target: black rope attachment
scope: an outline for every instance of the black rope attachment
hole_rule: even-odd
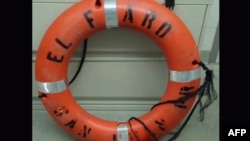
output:
[[[69,83],[69,85],[71,85],[77,77],[80,72],[80,71],[85,60],[87,48],[87,45],[88,39],[85,39],[84,41],[83,52],[79,66],[75,74]]]
[[[172,10],[174,9],[175,4],[175,0],[165,0],[165,6]]]
[[[48,96],[46,94],[42,93],[38,95],[38,98],[46,98]]]
[[[203,121],[204,119],[204,111],[208,106],[212,104],[215,99],[217,99],[217,93],[214,87],[213,81],[214,73],[213,75],[213,70],[211,70],[202,62],[200,62],[194,61],[193,64],[197,64],[201,66],[205,72],[206,74],[204,82],[200,87],[198,93],[197,93],[199,96],[199,101],[198,101],[200,104],[200,115],[201,119],[199,120]],[[201,98],[204,96],[208,97],[207,98],[207,99],[203,105],[203,103]]]
[[[155,108],[164,104],[176,104],[174,105],[180,108],[188,108],[184,105],[186,101],[193,97],[198,96],[198,99],[188,116],[183,124],[180,128],[174,135],[171,139],[167,140],[169,141],[173,141],[178,137],[185,126],[188,122],[192,115],[198,104],[200,105],[200,111],[199,109],[200,114],[200,118],[201,122],[204,120],[204,111],[208,106],[212,104],[213,101],[217,98],[217,94],[214,88],[213,79],[213,71],[208,68],[203,62],[194,61],[192,64],[195,65],[200,65],[205,71],[206,74],[205,79],[203,83],[198,90],[189,91],[195,88],[193,87],[182,87],[181,90],[180,94],[183,95],[183,96],[175,100],[169,100],[158,103],[152,106],[151,110]],[[139,119],[134,117],[131,117],[128,122],[131,130],[136,138],[137,138],[137,141],[140,141],[139,137],[137,136],[135,132],[132,128],[130,121],[133,120],[135,120],[141,124],[144,128],[151,136],[154,140],[154,141],[158,141],[158,140],[155,136],[155,135],[146,125],[146,124]],[[207,98],[204,104],[203,105],[202,98],[203,96],[207,96]]]
[[[130,128],[137,140],[137,141],[141,141],[134,130],[133,129],[131,124],[131,120],[134,120],[140,123],[144,128],[150,135],[154,140],[154,141],[158,141],[158,140],[155,135],[146,125],[146,124],[139,119],[135,117],[131,117],[128,121],[129,125]]]
[[[96,0],[95,4],[97,5],[95,6],[101,6],[102,5],[101,0]]]

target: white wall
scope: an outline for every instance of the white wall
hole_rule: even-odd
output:
[[[204,60],[208,61],[210,59],[209,56],[213,56],[210,54],[214,44],[215,37],[219,22],[219,0],[213,0],[211,5],[208,5],[206,15],[202,32],[202,34],[200,42],[199,47],[201,51],[202,54],[203,52],[203,56]],[[218,56],[215,62],[218,63],[219,63],[219,58]],[[216,52],[211,52],[217,54],[219,55],[218,51]],[[219,36],[216,37],[219,38]]]

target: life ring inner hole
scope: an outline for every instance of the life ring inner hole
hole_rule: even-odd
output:
[[[87,50],[84,63],[78,77],[72,85],[70,85],[71,92],[77,103],[83,108],[91,114],[97,117],[108,120],[117,121],[125,121],[132,117],[139,117],[150,111],[151,107],[158,102],[163,95],[167,86],[168,72],[166,61],[162,52],[153,40],[141,33],[132,29],[126,28],[121,28],[119,29],[115,29],[103,30],[88,37]],[[68,79],[70,80],[73,76],[78,68],[79,65],[83,47],[83,43],[81,43],[73,55],[68,68]]]

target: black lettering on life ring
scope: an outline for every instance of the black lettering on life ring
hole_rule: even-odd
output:
[[[172,29],[172,25],[166,22],[164,22],[155,33],[155,34],[161,38],[162,38],[166,35],[167,35],[168,32]],[[165,31],[162,31],[164,32],[160,34],[161,31],[164,30],[164,28],[166,28]]]
[[[184,92],[189,92],[189,91],[194,89],[194,86],[189,87],[187,86],[183,86],[185,87],[181,87],[180,92],[180,94],[186,95],[187,93]]]
[[[69,49],[72,45],[72,43],[69,43],[69,45],[64,44],[60,39],[56,38],[55,40],[59,45],[65,49]]]
[[[89,135],[92,129],[93,128],[88,128],[85,124],[83,127],[83,130],[79,130],[81,131],[77,134],[80,136],[82,135],[83,139],[84,138],[88,137],[86,136]]]
[[[155,122],[160,130],[163,131],[167,130],[166,129],[165,120],[161,119],[160,121],[156,120],[155,121]]]
[[[72,120],[67,123],[63,125],[70,127],[69,128],[73,129],[77,121],[78,120]]]
[[[61,63],[63,61],[64,57],[65,56],[61,56],[60,60],[59,58],[58,60],[57,56],[52,56],[52,52],[49,52],[47,55],[47,59],[54,62]]]
[[[93,11],[89,10],[87,10],[84,14],[84,16],[86,20],[91,28],[95,28],[94,24],[93,23],[94,19],[90,17],[89,18],[89,14]]]
[[[64,114],[68,114],[69,112],[69,110],[67,108],[63,107],[58,107],[55,111],[54,109],[54,113],[56,117],[60,117],[64,115]]]
[[[128,8],[124,16],[123,21],[124,23],[127,19],[128,21],[129,19],[130,23],[133,23],[133,13],[132,6],[130,5],[128,5]]]
[[[156,17],[156,13],[155,12],[147,11],[147,12],[141,25],[144,27],[146,24],[148,20],[148,24],[147,29],[150,29],[152,25],[153,21],[155,21]]]
[[[83,137],[84,138],[88,137],[86,136],[89,135],[92,129],[93,128],[89,128],[85,125],[84,124],[83,129],[81,129],[78,133],[78,135]]]
[[[90,134],[92,128],[88,128],[85,124],[84,127],[83,139],[84,138],[86,138],[88,134]]]
[[[181,87],[180,90],[179,94],[182,95],[186,96],[187,95],[191,94],[193,92],[194,86],[189,87],[187,86],[183,86],[185,87]],[[175,103],[175,106],[179,108],[183,108],[184,109],[188,107],[185,105],[185,101],[184,101],[180,103]]]

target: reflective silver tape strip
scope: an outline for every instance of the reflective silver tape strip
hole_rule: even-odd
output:
[[[66,86],[65,80],[59,80],[61,81],[53,82],[40,82],[38,81],[36,82],[38,87],[38,91],[45,93],[56,93],[61,92],[67,89],[67,84]]]
[[[128,130],[128,128],[126,124],[120,124],[117,129],[118,141],[129,141]]]
[[[119,27],[118,23],[117,8],[116,4],[116,0],[104,0],[105,17],[106,23],[106,28],[108,29],[112,28],[116,28]]]
[[[197,79],[201,77],[201,69],[200,67],[194,70],[186,71],[178,71],[170,70],[170,80],[176,82],[189,82]]]

